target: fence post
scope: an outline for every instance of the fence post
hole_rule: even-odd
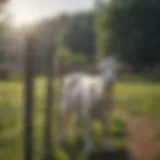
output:
[[[54,79],[54,67],[55,65],[53,63],[54,57],[54,53],[55,49],[54,45],[50,45],[52,46],[49,46],[48,51],[47,61],[48,67],[48,71],[47,76],[48,74],[48,80],[46,88],[47,91],[46,96],[46,100],[45,117],[45,121],[44,128],[45,126],[44,132],[45,130],[44,137],[44,159],[46,160],[51,159],[52,155],[52,122],[53,124],[52,117],[52,110],[54,94],[53,89],[53,83],[52,83]],[[52,41],[51,41],[52,43],[54,42]]]
[[[24,120],[24,160],[33,160],[33,152],[32,154],[33,148],[33,141],[32,143],[33,137],[33,103],[33,99],[34,81],[34,70],[33,72],[34,58],[33,41],[33,37],[27,37],[26,46],[26,54],[25,59],[24,59],[26,64],[25,69],[25,99]]]

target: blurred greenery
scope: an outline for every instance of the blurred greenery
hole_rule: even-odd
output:
[[[123,109],[134,115],[146,115],[153,118],[159,117],[160,113],[160,107],[159,109],[160,101],[160,87],[159,83],[154,83],[142,82],[144,83],[136,82],[122,82],[116,85],[117,107],[114,112],[110,125],[110,136],[112,140],[113,144],[117,150],[126,148],[126,137],[125,124],[122,117],[118,110]],[[23,129],[23,89],[24,87],[22,82],[13,80],[8,83],[1,82],[0,85],[0,113],[3,114],[0,118],[0,154],[3,159],[22,160],[23,150],[23,141],[22,137]],[[45,91],[46,83],[46,78],[37,78],[35,81],[35,92],[34,125],[34,159],[37,160],[42,156],[43,133],[44,119]],[[54,103],[53,112],[54,117],[53,120],[53,130],[55,134],[53,134],[53,142],[57,143],[55,139],[57,137],[55,131],[56,123],[56,118],[55,112],[58,105],[59,97],[59,84],[57,80],[55,82],[55,89],[56,95]],[[98,121],[94,123],[95,133],[94,140],[96,149],[100,149],[101,137],[102,130],[101,125]],[[54,155],[59,159],[67,160],[68,158],[67,150],[61,149],[57,145],[53,145],[53,151]],[[84,160],[83,154],[80,152],[74,153],[77,154]],[[70,147],[74,149],[74,145]],[[80,151],[80,149],[77,150]]]
[[[138,82],[137,81],[136,86],[134,82],[128,82],[130,83],[125,82],[127,83],[122,83],[118,84],[117,89],[116,87],[117,91],[118,105],[125,108],[128,111],[135,114],[139,114],[142,115],[142,114],[154,117],[158,117],[160,113],[159,100],[160,91],[159,84],[158,82],[152,83],[154,82]]]
[[[102,58],[109,55],[116,56],[133,68],[134,71],[143,71],[138,75],[130,75],[119,82],[115,87],[117,99],[115,109],[110,124],[110,137],[116,150],[126,149],[126,128],[123,116],[118,110],[123,110],[127,113],[132,115],[147,116],[153,119],[157,119],[160,115],[160,85],[159,81],[160,47],[160,1],[156,0],[113,0],[101,2],[97,1],[96,8],[91,11],[60,15],[55,18],[51,18],[45,19],[36,24],[22,28],[17,30],[12,28],[14,33],[10,35],[9,28],[9,20],[5,17],[3,20],[3,14],[6,15],[5,5],[7,1],[0,1],[0,62],[4,62],[9,54],[11,62],[15,63],[17,67],[23,70],[23,60],[25,51],[23,42],[27,34],[33,34],[34,38],[35,64],[35,73],[45,75],[48,70],[47,57],[53,46],[55,47],[53,51],[56,55],[58,60],[62,61],[61,65],[66,69],[65,63],[70,63],[74,64],[71,68],[77,68],[74,66],[79,65],[84,67],[92,62],[97,61],[97,58]],[[22,160],[23,152],[23,137],[24,99],[23,95],[24,89],[24,84],[22,81],[22,73],[11,73],[12,80],[8,81],[0,81],[0,159],[5,160]],[[34,134],[33,138],[34,144],[34,160],[38,160],[43,156],[44,108],[45,110],[46,77],[40,77],[35,79],[34,116]],[[55,94],[53,110],[53,154],[57,160],[69,160],[68,148],[72,148],[72,152],[81,160],[85,159],[84,155],[80,152],[82,148],[73,143],[72,133],[68,138],[66,148],[60,148],[56,139],[57,135],[56,130],[56,122],[57,118],[56,111],[59,100],[59,81],[55,79]],[[100,122],[94,121],[94,140],[96,151],[101,149],[102,128]],[[84,141],[85,137],[83,129],[79,128]],[[145,70],[149,73],[145,76]],[[153,79],[157,81],[147,81]],[[12,46],[10,50],[8,46]],[[8,44],[8,39],[10,40]]]
[[[96,42],[94,30],[94,13],[87,12],[85,13],[86,12],[82,13],[76,14],[71,17],[71,21],[69,26],[63,36],[62,40],[62,44],[67,47],[67,48],[73,52],[77,53],[77,52],[82,54],[88,58],[88,59],[92,60],[96,51]]]
[[[160,17],[160,11],[159,9],[160,5],[160,1],[152,0],[154,1],[146,0],[120,0],[116,1],[112,0],[101,5],[101,9],[97,10],[96,20],[97,42],[97,46],[100,54],[103,54],[100,56],[108,55],[112,55],[117,56],[121,59],[129,63],[133,67],[135,71],[142,71],[147,68],[153,69],[157,65],[159,65],[160,61],[160,24],[158,20]]]
[[[64,48],[60,48],[57,52],[57,60],[60,59],[61,60],[70,62],[75,63],[80,63],[78,62],[82,63],[86,63],[86,57],[83,55],[79,53],[76,53],[72,52],[68,49]]]
[[[58,16],[44,19],[34,25],[30,25],[16,29],[12,28],[12,34],[10,34],[11,43],[12,49],[8,51],[8,46],[2,45],[2,36],[6,31],[9,20],[6,19],[5,23],[0,23],[0,59],[8,52],[12,53],[10,60],[17,62],[21,61],[24,54],[24,46],[23,41],[27,34],[33,34],[35,39],[36,67],[36,73],[45,74],[48,68],[48,64],[46,62],[49,48],[53,45],[56,47],[54,53],[57,53],[59,49],[61,50],[65,49],[79,57],[80,54],[86,58],[86,63],[90,63],[98,57],[111,55],[116,56],[126,62],[136,71],[148,71],[151,76],[159,79],[160,47],[160,28],[159,20],[160,14],[159,8],[160,4],[157,0],[149,1],[151,0],[121,0],[117,1],[111,0],[109,1],[96,1],[96,7],[91,11],[81,12],[69,14],[70,13],[65,13]],[[23,68],[21,62],[19,68]]]

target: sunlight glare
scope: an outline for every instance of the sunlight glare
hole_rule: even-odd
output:
[[[23,8],[22,12],[20,9],[13,14],[13,20],[15,25],[18,26],[32,23],[36,22],[38,19],[37,14],[36,16],[35,12],[32,11],[26,8],[26,9]]]
[[[40,10],[39,12],[38,8],[32,7],[31,5],[23,3],[19,3],[19,1],[11,1],[10,5],[9,6],[9,10],[11,14],[13,22],[14,25],[16,26],[20,26],[28,24],[31,24],[36,22],[41,18],[43,18],[40,15]]]

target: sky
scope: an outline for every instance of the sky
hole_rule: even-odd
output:
[[[48,17],[55,16],[60,13],[65,12],[73,12],[83,10],[88,10],[93,8],[95,0],[11,0],[11,1],[8,7],[9,7],[9,11],[11,14],[13,23],[18,26],[30,23],[33,23],[43,18]]]

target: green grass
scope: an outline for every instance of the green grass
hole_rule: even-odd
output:
[[[22,135],[23,131],[24,97],[24,87],[22,82],[18,81],[13,81],[9,82],[0,82],[0,159],[9,160],[22,160],[23,142]],[[124,83],[120,83],[115,86],[117,102],[116,101],[117,110],[115,107],[115,113],[119,108],[123,108],[132,114],[144,115],[154,117],[158,117],[160,114],[160,83],[136,82]],[[34,152],[35,160],[39,160],[42,155],[43,134],[44,116],[45,98],[45,94],[46,80],[43,78],[39,78],[35,80],[35,94],[34,101],[35,99],[34,118],[34,127],[35,125],[33,141],[34,139]],[[110,131],[111,137],[116,148],[121,148],[125,147],[125,125],[117,112],[113,117],[111,122]],[[95,138],[95,143],[100,143],[101,127],[99,123],[95,123],[95,131],[96,129]],[[59,159],[68,160],[68,155],[61,150],[57,149],[56,151],[56,155]],[[58,81],[55,84],[56,87],[55,102],[54,106],[58,106]],[[57,107],[53,107],[53,113],[55,113],[55,108]],[[54,120],[53,125],[55,124]]]
[[[131,113],[136,114],[145,115],[153,117],[159,117],[160,113],[160,83],[143,82],[139,82],[135,83],[131,82],[133,83],[122,83],[117,85],[116,87],[117,103],[118,107],[122,107],[124,108]]]

